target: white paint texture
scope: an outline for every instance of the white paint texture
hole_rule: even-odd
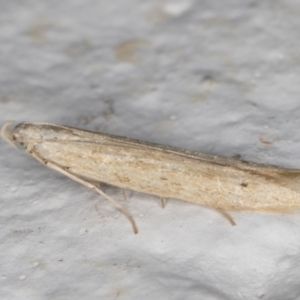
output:
[[[300,117],[299,3],[295,1],[148,1],[134,0],[99,1],[87,0],[67,1],[0,0],[0,121],[11,120],[45,121],[85,128],[226,156],[240,155],[243,159],[286,167],[300,168]],[[103,186],[104,191],[119,201],[135,216],[140,232],[134,235],[127,221],[113,205],[88,189],[48,169],[1,141],[0,148],[1,195],[0,216],[0,299],[18,300],[22,299],[192,299],[300,299],[300,214],[268,214],[247,212],[233,213],[237,226],[233,227],[219,214],[207,208],[170,199],[165,209],[161,209],[159,199],[151,196],[127,191],[127,202],[118,188]]]

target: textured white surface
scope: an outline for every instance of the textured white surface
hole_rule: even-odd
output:
[[[197,1],[87,0],[67,1],[0,0],[0,120],[45,121],[69,125],[227,156],[241,155],[243,159],[289,167],[300,168],[300,117],[300,63],[299,42],[300,10],[298,1]],[[1,141],[0,170],[1,174],[0,239],[0,299],[14,300],[33,299],[192,299],[300,299],[300,214],[269,214],[245,212],[231,213],[238,225],[233,227],[215,211],[195,205],[170,199],[165,209],[160,209],[159,200],[152,196],[126,191],[128,202],[124,200],[119,189],[107,186],[103,189],[125,206],[134,216],[141,233],[134,235],[128,221],[116,208],[96,194],[42,165]]]

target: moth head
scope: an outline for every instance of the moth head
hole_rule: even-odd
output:
[[[53,124],[45,123],[33,123],[23,122],[14,126],[12,124],[15,122],[9,121],[2,126],[1,131],[1,135],[4,140],[10,144],[22,150],[29,152],[32,150],[35,145],[44,141],[49,141],[62,140],[66,141],[71,140],[77,140],[78,138],[76,134],[67,127]]]
[[[21,150],[24,150],[28,152],[32,149],[35,144],[42,140],[42,136],[41,131],[39,127],[34,124],[30,123],[25,123],[25,122],[18,124],[14,126],[12,121],[8,121],[2,126],[1,131],[1,135],[4,140],[15,147]]]
[[[23,138],[22,134],[19,133],[18,130],[16,130],[19,125],[18,125],[13,128],[12,129],[14,121],[8,121],[2,126],[1,131],[1,137],[7,142],[15,147],[16,147],[22,150],[27,150],[27,146],[26,139]]]

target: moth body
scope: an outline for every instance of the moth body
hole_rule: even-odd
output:
[[[21,123],[10,130],[11,122],[6,122],[0,131],[3,139],[33,156],[40,161],[50,165],[55,169],[76,180],[76,178],[88,182],[102,182],[123,188],[159,196],[165,198],[174,198],[203,205],[222,210],[250,210],[270,212],[288,212],[300,208],[299,184],[300,180],[300,171],[295,169],[289,169],[247,162],[236,159],[216,156],[117,136],[83,130],[70,127],[44,123]]]

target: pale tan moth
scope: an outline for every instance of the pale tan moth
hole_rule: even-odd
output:
[[[224,214],[232,221],[225,211],[236,210],[247,210],[267,212],[291,212],[300,208],[300,170],[283,168],[248,162],[237,159],[216,156],[112,135],[84,130],[71,127],[45,123],[31,123],[23,122],[10,129],[13,122],[8,121],[1,127],[1,135],[3,139],[12,145],[26,152],[45,165],[94,190],[118,206],[131,222],[135,233],[137,233],[137,228],[132,216],[111,197],[103,192],[98,185],[102,182],[125,189],[156,195],[162,198],[174,198],[199,204],[216,209]]]

